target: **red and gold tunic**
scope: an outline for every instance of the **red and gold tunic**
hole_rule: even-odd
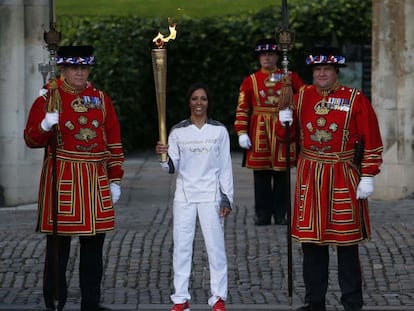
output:
[[[112,230],[114,226],[114,212],[109,185],[112,182],[120,182],[123,175],[122,165],[124,160],[123,148],[121,143],[120,128],[115,109],[110,99],[107,95],[90,84],[82,91],[78,93],[64,82],[58,89],[61,99],[57,137],[56,162],[58,221],[58,233],[65,235],[92,235]],[[52,151],[50,146],[53,136],[52,131],[48,132],[43,131],[40,125],[45,115],[47,104],[47,94],[37,98],[31,108],[24,133],[24,138],[27,145],[32,148],[46,148],[45,156],[41,175],[38,202],[38,231],[45,233],[53,232],[53,220],[52,216],[53,206],[53,166]]]
[[[252,144],[251,148],[246,151],[246,159],[245,166],[248,168],[261,170],[265,169],[286,170],[286,151],[284,145],[279,143],[286,138],[279,135],[282,125],[278,121],[279,101],[280,93],[282,86],[281,80],[283,76],[283,70],[277,70],[273,72],[266,71],[262,69],[245,78],[240,87],[236,117],[234,127],[238,137],[242,134],[248,134]],[[293,94],[298,92],[303,83],[299,76],[294,72],[289,73],[292,83]],[[290,159],[293,165],[296,158],[296,151],[295,144],[292,142]],[[274,81],[270,79],[273,75]]]
[[[373,176],[379,173],[379,168],[382,162],[382,155],[383,147],[376,115],[371,104],[365,96],[357,90],[338,85],[331,93],[321,94],[314,85],[303,87],[295,98],[296,108],[295,122],[298,122],[300,152],[298,156],[296,186],[292,224],[292,237],[299,241],[319,244],[350,245],[369,239],[371,235],[367,200],[356,200],[356,190],[361,176]],[[364,142],[362,161],[359,169],[354,161],[355,148],[356,142]]]

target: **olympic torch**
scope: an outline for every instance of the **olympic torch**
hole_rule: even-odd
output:
[[[175,39],[176,35],[176,30],[175,28],[176,24],[171,24],[173,25],[169,25],[170,34],[165,38],[160,32],[153,40],[155,44],[156,48],[152,49],[152,59],[153,71],[155,86],[158,117],[159,140],[164,144],[168,143],[167,142],[166,117],[166,91],[167,69],[167,51],[164,45],[170,40]],[[159,159],[163,162],[168,162],[167,153],[162,153]]]

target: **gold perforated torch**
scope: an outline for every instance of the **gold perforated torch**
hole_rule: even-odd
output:
[[[167,143],[166,116],[166,93],[167,71],[167,54],[166,43],[170,40],[176,39],[176,24],[169,24],[169,29],[170,33],[166,38],[159,32],[157,36],[153,40],[155,47],[152,51],[152,59],[153,71],[155,86],[158,117],[159,139],[163,145]],[[164,162],[168,161],[167,153],[163,153],[160,157],[160,161]]]

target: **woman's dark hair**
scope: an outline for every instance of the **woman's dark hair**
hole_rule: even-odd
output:
[[[192,84],[191,84],[187,91],[186,96],[186,103],[189,104],[191,96],[193,92],[199,89],[203,89],[206,93],[208,101],[208,106],[207,110],[209,117],[212,110],[213,104],[211,91],[210,91],[208,86],[205,83],[201,82],[196,82]]]

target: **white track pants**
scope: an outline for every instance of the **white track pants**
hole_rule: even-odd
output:
[[[174,284],[175,292],[171,297],[174,304],[180,303],[192,299],[189,290],[189,280],[191,271],[193,250],[193,243],[195,234],[197,215],[199,220],[208,256],[210,275],[210,287],[212,296],[209,298],[208,303],[211,307],[220,298],[226,301],[228,288],[227,271],[227,262],[224,238],[224,229],[219,214],[219,202],[195,203],[190,203],[174,201],[173,206],[173,239],[174,245],[173,258]]]

